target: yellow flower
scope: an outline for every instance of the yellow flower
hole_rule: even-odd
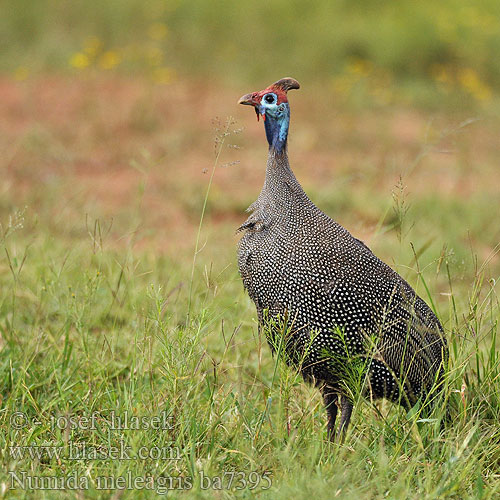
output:
[[[29,74],[29,69],[24,66],[18,66],[14,72],[14,78],[19,81],[21,81],[26,80]]]
[[[372,64],[369,60],[359,59],[352,59],[347,66],[347,72],[358,75],[362,77],[366,76],[371,73],[372,69]]]
[[[479,90],[478,88],[474,94],[475,98],[480,101],[490,101],[492,97],[492,93],[491,89],[486,86],[483,85]]]
[[[168,34],[168,30],[167,26],[163,23],[153,23],[149,28],[148,33],[150,38],[154,40],[160,40],[164,39],[167,35]]]
[[[79,69],[83,69],[89,66],[90,62],[89,57],[85,54],[81,52],[77,52],[70,57],[69,64],[73,67]]]
[[[85,40],[84,45],[84,51],[89,57],[93,57],[94,56],[100,51],[102,47],[102,43],[99,38],[95,37],[90,37]]]
[[[113,51],[106,51],[100,56],[98,64],[101,68],[106,70],[111,69],[120,64],[121,58],[117,52]]]
[[[477,74],[474,70],[469,68],[465,68],[460,70],[459,76],[459,80],[463,87],[469,90],[473,89],[479,85],[479,79]]]
[[[472,96],[478,100],[483,101],[491,99],[491,91],[487,85],[482,82],[477,72],[470,68],[465,68],[460,71],[458,76],[459,81],[464,89],[469,92]]]
[[[436,64],[431,67],[431,73],[432,75],[435,80],[441,83],[450,83],[452,82],[452,78],[448,69],[443,65],[439,64]]]
[[[152,74],[152,78],[155,83],[160,84],[169,84],[174,80],[176,75],[174,70],[170,68],[166,67],[161,67],[153,70]]]

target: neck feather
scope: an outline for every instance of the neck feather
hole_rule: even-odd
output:
[[[268,190],[276,194],[281,193],[281,189],[285,186],[288,186],[294,190],[302,190],[295,176],[290,167],[287,153],[286,144],[280,151],[270,146],[266,171],[266,177],[264,186],[264,190]]]
[[[264,210],[263,214],[281,214],[286,217],[300,206],[313,205],[310,201],[293,173],[289,164],[286,146],[280,152],[270,146],[268,157],[265,180],[264,185],[254,208],[259,207]]]
[[[265,127],[266,135],[269,144],[270,150],[274,150],[279,153],[287,150],[286,149],[287,140],[290,118],[289,109],[287,105],[286,106],[285,111],[278,116],[274,116],[269,113],[266,113],[266,118],[264,123]]]

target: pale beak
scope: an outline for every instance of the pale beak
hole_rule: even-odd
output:
[[[251,93],[243,96],[239,99],[238,104],[246,105],[250,105],[255,106],[259,104],[255,99],[255,95],[252,93]]]

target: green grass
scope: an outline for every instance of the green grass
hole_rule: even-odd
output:
[[[153,498],[158,493],[175,498],[232,498],[449,499],[494,499],[500,496],[500,392],[498,259],[498,119],[488,119],[497,112],[500,65],[499,2],[462,0],[382,2],[269,2],[129,0],[89,1],[10,0],[0,16],[0,31],[7,42],[0,52],[0,71],[4,77],[0,212],[0,492],[2,498]],[[209,118],[235,112],[237,97],[286,75],[297,77],[305,91],[294,95],[294,121],[290,147],[293,166],[310,197],[328,214],[367,242],[374,252],[399,272],[436,311],[446,331],[451,356],[442,405],[427,419],[384,402],[356,404],[346,444],[330,444],[326,435],[326,417],[320,394],[271,353],[265,338],[258,331],[254,306],[244,292],[237,270],[234,231],[258,193],[254,172],[264,167],[265,141],[250,128],[230,142],[247,147],[239,151],[221,150],[221,129],[215,145],[223,163],[238,159],[242,165],[221,169],[210,161]],[[120,418],[168,416],[164,429],[108,429],[112,413]],[[57,478],[66,491],[30,491],[28,475],[35,487],[37,478]],[[106,459],[106,454],[122,445],[130,455],[150,451],[150,457],[138,460]],[[123,479],[120,492],[98,489],[98,477]],[[69,459],[66,453],[86,445],[87,458]],[[8,489],[15,481],[8,471],[26,479],[26,488]],[[85,418],[95,417],[97,425],[89,430]],[[64,477],[85,486],[77,492]],[[414,113],[415,103],[431,111]]]
[[[429,303],[433,303],[446,330],[451,356],[443,403],[428,420],[382,401],[374,407],[366,400],[356,406],[345,445],[330,444],[326,437],[326,416],[318,392],[271,354],[264,338],[258,333],[253,306],[243,290],[236,268],[232,224],[216,224],[210,214],[227,201],[208,196],[207,213],[200,232],[185,233],[198,252],[158,254],[147,248],[137,249],[129,236],[141,218],[131,217],[111,229],[105,220],[85,218],[83,208],[61,213],[54,222],[46,211],[63,192],[48,190],[38,195],[33,207],[16,211],[17,198],[3,191],[0,275],[0,398],[1,494],[7,498],[78,498],[79,492],[8,490],[14,477],[43,477],[78,478],[85,498],[105,498],[113,493],[98,489],[98,477],[123,478],[121,498],[149,498],[165,493],[175,498],[302,498],[383,499],[497,498],[499,494],[498,468],[500,463],[500,362],[497,338],[499,307],[495,283],[499,268],[495,257],[476,258],[475,245],[492,248],[498,235],[491,207],[498,201],[493,191],[478,199],[412,196],[401,189],[377,193],[375,176],[347,189],[339,172],[340,191],[327,185],[310,194],[330,214],[343,214],[346,223],[378,217],[373,245],[377,253],[397,268]],[[166,429],[108,429],[110,415],[152,418],[166,412],[169,424]],[[13,457],[12,446],[58,446],[63,457]],[[109,450],[123,446],[130,455],[149,451],[153,455],[145,460],[105,459]],[[69,459],[63,454],[82,446],[100,453],[85,459]],[[70,418],[96,417],[96,429],[85,429],[85,420],[66,426]],[[205,192],[193,193],[202,207]],[[139,180],[137,196],[148,196]],[[133,214],[141,209],[137,201],[127,212]],[[223,478],[223,489],[218,490],[217,477]],[[352,193],[343,201],[339,191]],[[130,484],[130,478],[147,482]],[[208,478],[215,482],[207,490]]]

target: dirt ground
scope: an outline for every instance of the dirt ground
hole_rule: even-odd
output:
[[[199,221],[200,207],[213,163],[217,122],[222,127],[229,115],[236,119],[221,155],[210,198],[210,217],[213,224],[229,223],[236,227],[244,218],[243,210],[257,195],[263,181],[267,148],[262,128],[249,108],[236,105],[239,96],[257,88],[221,88],[211,83],[180,80],[168,86],[154,85],[140,78],[89,75],[84,76],[47,76],[20,82],[5,78],[0,79],[0,146],[2,151],[3,173],[0,185],[8,206],[27,205],[51,217],[82,218],[82,213],[117,221],[120,228],[120,216],[143,228],[135,243],[147,242],[167,251],[193,244],[191,236]],[[304,87],[291,95],[292,119],[289,147],[291,162],[298,177],[306,188],[326,191],[340,180],[350,190],[361,184],[390,193],[401,173],[409,183],[413,197],[437,191],[442,196],[465,198],[482,193],[496,193],[500,189],[498,123],[474,113],[426,112],[399,106],[381,109],[347,110],[337,105],[335,95],[328,93],[319,101],[317,90]],[[377,221],[368,221],[359,230],[368,232]]]

